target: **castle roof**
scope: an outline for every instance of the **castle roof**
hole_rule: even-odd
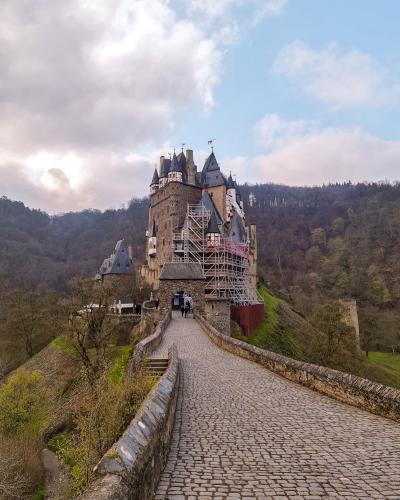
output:
[[[246,235],[241,217],[237,214],[236,213],[232,223],[231,229],[229,234],[229,238],[235,243],[243,243],[243,239],[247,236]]]
[[[168,173],[171,167],[171,160],[169,159],[165,159],[165,157],[162,164],[160,178],[163,178],[168,177]]]
[[[223,224],[222,218],[221,217],[215,205],[208,192],[205,192],[201,199],[196,208],[196,212],[202,210],[204,205],[204,208],[212,213],[215,212],[216,219],[218,224]]]
[[[198,262],[183,263],[181,262],[164,262],[159,278],[159,280],[204,280],[205,276],[201,264]]]
[[[185,155],[182,150],[177,157],[179,165],[184,169],[186,166],[186,159]]]
[[[232,177],[231,172],[228,179],[227,189],[229,190],[230,189],[235,189],[235,187]]]
[[[117,243],[112,255],[108,258],[104,260],[100,269],[98,273],[102,275],[109,274],[129,274],[132,270],[132,263],[129,257],[127,249],[125,245],[124,240],[119,240]]]
[[[211,216],[207,229],[206,234],[211,233],[213,233],[220,234],[220,231],[218,225],[215,211],[212,211]]]
[[[208,186],[213,187],[223,185],[225,185],[225,180],[221,172],[216,158],[213,152],[212,152],[206,161],[202,170],[202,184],[204,187],[205,178],[207,172],[208,180]]]
[[[159,184],[159,178],[158,173],[156,168],[155,170],[151,184],[151,185],[158,184]]]
[[[172,165],[170,169],[170,171],[175,171],[182,172],[182,166],[180,166],[178,160],[176,156],[175,152],[174,150],[174,154],[172,160]]]

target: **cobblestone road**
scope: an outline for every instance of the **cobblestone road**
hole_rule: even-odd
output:
[[[181,361],[181,385],[173,437],[167,465],[162,475],[155,500],[197,500],[278,499],[307,500],[332,498],[339,499],[400,499],[400,424],[390,421],[336,401],[286,380],[256,364],[233,355],[215,346],[195,321],[174,316],[158,349],[153,353],[153,357],[166,357],[168,345],[173,342],[177,344]]]

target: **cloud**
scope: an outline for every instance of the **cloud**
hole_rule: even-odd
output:
[[[400,161],[400,141],[386,141],[371,136],[358,128],[349,129],[341,128],[318,128],[317,124],[304,121],[285,121],[277,115],[268,115],[256,125],[255,129],[259,143],[270,149],[269,153],[250,158],[239,157],[222,161],[223,168],[238,165],[238,182],[270,182],[291,185],[320,185],[332,182],[342,182],[350,180],[353,182],[376,181],[387,178],[393,181],[399,179],[398,168]]]
[[[288,0],[221,0],[217,1],[213,0],[190,0],[186,3],[189,13],[196,14],[200,13],[206,18],[206,22],[221,23],[221,18],[224,23],[229,22],[233,22],[233,18],[230,14],[234,11],[240,10],[241,14],[242,22],[245,20],[254,26],[260,22],[266,17],[271,16],[276,16],[282,13],[284,7]]]
[[[220,80],[223,55],[216,40],[193,20],[179,17],[166,0],[74,0],[63,2],[22,0],[17,2],[5,0],[0,3],[0,156],[1,194],[50,211],[72,210],[90,206],[104,208],[118,200],[125,201],[134,195],[148,193],[148,180],[154,160],[154,144],[165,144],[176,126],[174,118],[191,110],[209,112],[214,104],[213,92]],[[146,188],[141,185],[144,176]]]
[[[256,124],[254,128],[256,136],[256,143],[266,148],[275,145],[281,145],[302,134],[308,129],[310,129],[311,125],[306,123],[305,120],[301,120],[288,122],[282,119],[276,114],[266,116]]]
[[[290,78],[294,85],[298,86],[315,100],[323,102],[333,109],[345,106],[380,106],[397,100],[399,85],[390,83],[390,74],[389,70],[367,54],[354,50],[342,54],[339,47],[336,43],[330,43],[325,50],[316,51],[309,48],[302,41],[294,41],[283,48],[278,54],[273,64],[272,72]]]

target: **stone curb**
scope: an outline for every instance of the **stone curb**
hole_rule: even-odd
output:
[[[352,375],[320,366],[299,361],[253,346],[241,341],[221,334],[214,328],[199,314],[195,314],[195,318],[205,332],[216,345],[234,354],[255,362],[276,373],[290,380],[301,384],[341,401],[363,409],[375,414],[395,420],[400,422],[400,390],[399,390]]]
[[[179,364],[178,351],[176,345],[170,345],[168,355],[169,361],[167,370],[147,396],[140,407],[135,417],[129,425],[117,443],[113,445],[96,466],[94,470],[98,477],[85,491],[78,499],[82,500],[98,500],[106,498],[110,500],[151,500],[154,496],[159,479],[167,460],[175,417],[179,386]],[[151,347],[145,354],[151,353],[161,341],[162,334],[171,319],[169,313],[160,324],[158,334],[159,340],[157,345],[154,339],[145,344]]]

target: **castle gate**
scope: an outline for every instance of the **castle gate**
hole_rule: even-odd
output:
[[[173,263],[164,263],[159,279],[159,287],[158,294],[160,310],[164,312],[172,309],[172,301],[175,295],[183,291],[193,299],[193,310],[203,315],[205,308],[204,289],[205,277],[200,263]]]

